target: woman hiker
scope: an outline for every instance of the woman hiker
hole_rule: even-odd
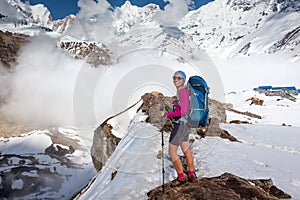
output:
[[[169,154],[171,158],[177,173],[177,179],[172,182],[172,186],[178,186],[187,182],[187,181],[194,182],[196,179],[194,171],[194,159],[189,146],[189,141],[188,143],[189,138],[190,128],[186,122],[187,122],[184,116],[188,114],[189,108],[189,93],[187,89],[184,85],[186,78],[186,74],[182,71],[175,71],[173,78],[173,83],[177,89],[177,99],[180,101],[174,101],[173,106],[175,111],[171,112],[162,112],[162,115],[172,119],[173,124],[173,128],[170,136],[169,143]],[[179,146],[184,154],[187,162],[188,170],[188,176],[185,175],[183,171],[183,166],[180,158],[177,153]]]

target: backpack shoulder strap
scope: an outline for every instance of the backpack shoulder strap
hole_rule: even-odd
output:
[[[189,88],[185,85],[183,86],[179,88],[178,88],[176,97],[178,101],[179,105],[180,107],[181,105],[180,98],[180,94],[183,89],[189,90],[187,89]]]

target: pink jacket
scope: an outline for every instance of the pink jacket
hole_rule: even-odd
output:
[[[179,99],[180,105],[176,102],[174,102],[175,111],[173,112],[167,112],[166,115],[167,118],[170,118],[183,116],[187,114],[189,110],[189,93],[187,89],[185,88],[184,88],[180,90]]]

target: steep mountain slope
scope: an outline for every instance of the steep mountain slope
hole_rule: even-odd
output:
[[[8,0],[9,4],[11,5],[16,9],[17,13],[14,17],[20,20],[22,20],[26,21],[30,23],[37,24],[43,27],[50,28],[51,28],[52,24],[52,18],[50,12],[44,5],[40,4],[39,4],[32,6],[23,3],[19,0]],[[9,16],[12,17],[14,16]]]
[[[18,52],[20,48],[21,47],[26,43],[26,39],[24,36],[18,35],[20,36],[16,35],[15,36],[11,33],[5,32],[0,31],[0,61],[5,67],[10,68],[14,65],[16,61],[18,56]]]
[[[194,41],[200,46],[210,53],[217,54],[221,54],[225,57],[234,57],[238,54],[249,55],[259,53],[272,53],[279,49],[283,51],[290,50],[291,58],[299,54],[299,42],[300,38],[297,32],[299,26],[300,14],[299,16],[300,5],[300,1],[278,1],[270,0],[266,1],[260,0],[253,1],[241,0],[235,1],[217,0],[206,5],[195,11],[190,12],[182,21],[180,28],[185,32],[192,35]],[[290,40],[283,39],[288,38]]]
[[[53,31],[61,34],[65,32],[71,24],[73,24],[76,19],[77,18],[73,15],[68,16],[63,19],[59,20],[53,20],[50,12],[45,6],[41,4],[31,5],[24,3],[19,0],[4,0],[8,2],[7,3],[8,8],[10,12],[0,13],[0,30],[13,32],[15,33],[19,33],[27,35],[33,35],[44,34],[38,29],[42,29],[48,31]]]

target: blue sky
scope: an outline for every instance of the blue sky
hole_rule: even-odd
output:
[[[61,19],[70,14],[76,14],[79,10],[78,6],[77,5],[78,0],[22,0],[23,2],[27,1],[28,2],[32,5],[38,4],[40,3],[45,5],[50,11],[53,18],[54,19]],[[146,5],[150,3],[154,3],[159,5],[162,10],[166,4],[163,0],[130,0],[130,2],[134,5],[141,6],[139,7]],[[196,9],[203,5],[207,4],[209,2],[213,0],[194,0],[194,4]],[[114,7],[123,5],[126,0],[108,0],[109,3]]]

